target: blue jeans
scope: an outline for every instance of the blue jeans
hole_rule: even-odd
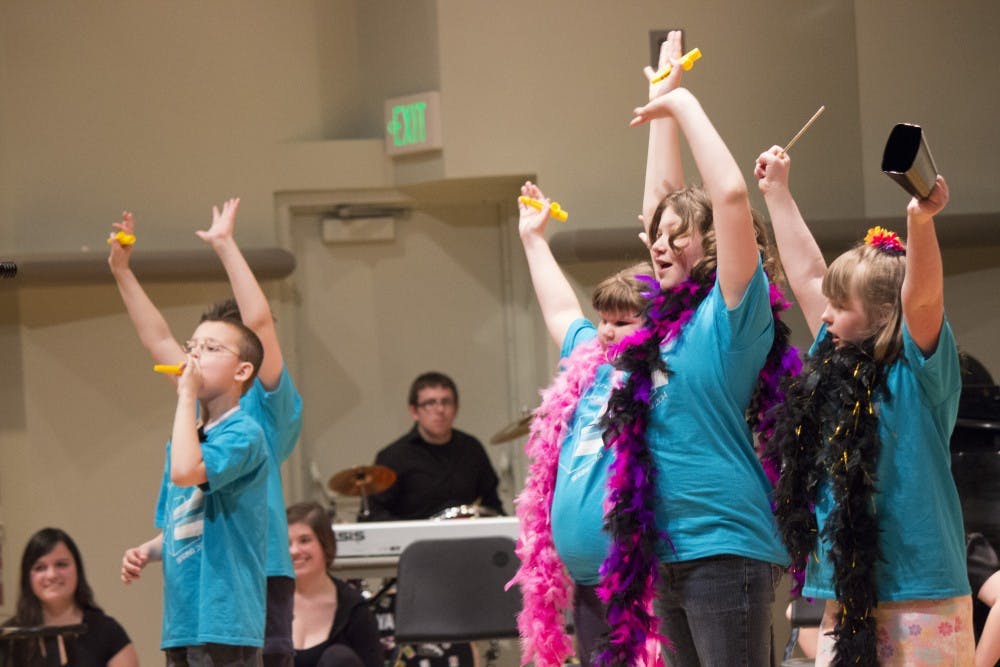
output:
[[[660,631],[673,642],[674,651],[664,647],[663,657],[668,667],[773,667],[773,633],[771,625],[771,609],[775,599],[775,589],[783,571],[776,565],[739,556],[723,555],[682,562],[660,564],[660,580],[655,608],[660,621]]]

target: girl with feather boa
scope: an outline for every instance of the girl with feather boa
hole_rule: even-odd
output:
[[[965,567],[965,546],[959,498],[950,471],[949,439],[956,420],[961,381],[956,344],[944,314],[942,261],[932,218],[948,203],[948,186],[940,175],[927,199],[912,198],[907,208],[907,248],[895,233],[877,227],[870,230],[864,242],[835,259],[828,268],[788,189],[789,157],[777,146],[759,156],[755,170],[770,213],[778,247],[791,285],[815,340],[801,375],[787,386],[787,402],[775,413],[776,431],[772,444],[781,459],[782,470],[776,497],[779,525],[795,571],[805,571],[804,595],[828,600],[820,629],[816,665],[972,665],[973,657],[971,597]]]
[[[582,667],[589,667],[598,641],[607,631],[604,608],[595,591],[600,579],[598,569],[607,551],[607,539],[602,530],[606,479],[615,454],[604,447],[600,419],[616,376],[609,360],[617,344],[640,327],[645,306],[644,285],[637,276],[650,276],[653,268],[644,262],[619,272],[601,282],[593,292],[592,305],[601,318],[597,326],[585,319],[576,295],[553,256],[544,235],[549,209],[548,202],[538,187],[528,181],[521,189],[522,195],[546,203],[540,211],[520,203],[520,235],[543,318],[553,341],[561,347],[560,376],[542,395],[542,404],[534,413],[527,452],[533,463],[526,486],[518,500],[518,515],[522,524],[518,552],[523,565],[516,578],[526,604],[519,620],[526,663],[533,658],[538,666],[559,667],[572,652],[572,644],[565,630],[564,610],[572,604],[577,650]]]

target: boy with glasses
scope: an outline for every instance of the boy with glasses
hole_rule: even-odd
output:
[[[287,547],[287,530],[280,466],[291,455],[301,430],[301,398],[285,366],[271,311],[266,298],[234,239],[234,227],[240,199],[229,199],[220,210],[214,206],[212,224],[208,230],[195,233],[216,252],[228,276],[235,298],[215,304],[202,316],[202,320],[226,320],[244,324],[259,337],[265,354],[255,379],[240,399],[241,410],[255,419],[264,431],[267,447],[267,508],[268,526],[266,540],[267,609],[263,663],[269,667],[292,667],[294,659],[291,629],[294,590],[294,572]],[[174,364],[183,354],[166,321],[142,288],[129,266],[132,246],[123,244],[112,235],[109,264],[130,317],[143,344],[157,364]],[[134,217],[127,211],[114,227],[129,236],[134,233]],[[143,563],[129,562],[129,551],[123,562],[123,572],[128,567],[137,577]]]
[[[163,561],[164,600],[161,643],[168,667],[204,665],[260,666],[265,614],[265,573],[267,516],[258,509],[267,503],[267,456],[264,431],[248,413],[239,409],[241,396],[253,382],[264,355],[259,337],[241,323],[223,319],[208,319],[201,322],[184,348],[186,352],[182,375],[177,379],[177,404],[157,506],[156,524],[162,532],[150,541],[125,553],[121,579],[129,584],[149,561]]]

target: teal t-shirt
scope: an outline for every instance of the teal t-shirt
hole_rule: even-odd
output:
[[[165,470],[157,510],[156,524],[163,532],[163,611],[161,649],[212,643],[241,646],[263,646],[265,618],[265,550],[267,531],[267,454],[264,433],[256,421],[242,410],[237,409],[206,429],[206,440],[200,444],[208,480],[205,484],[180,488],[171,482],[169,473],[171,445],[167,445]]]
[[[256,420],[263,430],[267,445],[268,460],[267,471],[267,501],[268,523],[266,576],[295,577],[290,555],[285,505],[281,475],[281,464],[291,455],[300,434],[302,423],[302,405],[301,398],[286,368],[283,368],[278,385],[269,393],[258,378],[240,400],[241,410]]]
[[[756,454],[745,413],[773,340],[774,330],[767,278],[760,263],[739,304],[729,310],[717,282],[677,339],[666,343],[661,350],[669,375],[655,379],[647,437],[658,470],[656,519],[660,529],[666,531],[673,545],[661,539],[657,555],[665,562],[685,561],[723,554],[736,555],[782,565],[788,563],[787,553],[781,543],[770,506],[771,488]]]
[[[603,531],[604,502],[610,465],[614,458],[613,450],[604,447],[600,419],[604,412],[612,389],[612,377],[616,373],[609,363],[598,367],[593,383],[582,395],[570,423],[570,430],[560,448],[559,463],[551,510],[553,542],[559,556],[575,582],[586,585],[595,585],[600,582],[599,569],[606,557],[610,543],[609,535]],[[572,322],[560,352],[564,360],[579,346],[594,339],[597,333],[593,324],[584,318]]]
[[[877,402],[881,448],[877,471],[875,503],[883,559],[876,566],[877,595],[880,601],[950,598],[969,594],[963,522],[959,498],[950,469],[950,438],[957,416],[961,382],[958,353],[950,326],[944,321],[936,350],[926,357],[913,340],[904,322],[902,355],[888,368],[886,383],[888,396]],[[814,556],[809,558],[804,592],[805,596],[835,599],[832,562],[829,557],[829,542],[820,538]],[[833,494],[827,478],[820,485],[816,506],[817,521],[821,532],[833,507]],[[812,349],[826,336],[826,326],[822,325]]]

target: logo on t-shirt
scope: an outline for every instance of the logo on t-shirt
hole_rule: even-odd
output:
[[[669,378],[667,373],[657,369],[652,372],[652,396],[649,407],[654,408],[665,400],[668,394],[666,388],[669,383]],[[660,356],[666,363],[668,354],[672,351],[675,346],[675,340],[673,339],[660,346]]]
[[[583,427],[580,431],[578,443],[573,453],[574,458],[584,457],[596,454],[603,446],[603,430],[600,426],[600,421],[607,409],[606,403],[603,408],[595,418],[593,422],[588,425]]]
[[[204,526],[204,494],[201,489],[195,487],[190,496],[177,498],[177,504],[170,514],[168,536],[168,552],[178,565],[191,556],[200,551]]]
[[[616,371],[611,374],[598,374],[594,383],[581,398],[575,414],[568,443],[573,449],[568,458],[561,461],[561,468],[574,479],[586,473],[600,458],[605,449],[601,421],[607,410],[607,404],[613,386],[622,381],[622,373]]]

